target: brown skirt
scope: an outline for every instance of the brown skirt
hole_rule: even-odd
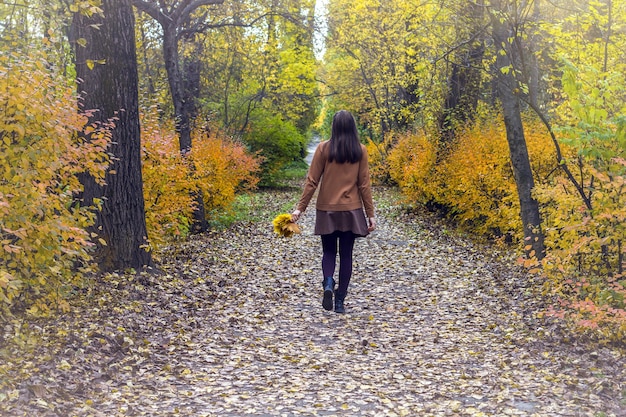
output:
[[[316,217],[314,233],[316,235],[320,235],[331,234],[336,231],[351,231],[358,237],[366,237],[369,233],[366,218],[363,209],[356,209],[349,211],[328,211],[316,210]]]

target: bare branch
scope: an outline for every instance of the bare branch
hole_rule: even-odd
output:
[[[184,20],[188,18],[191,13],[202,6],[223,4],[224,0],[187,0],[179,7],[174,10],[172,14],[172,19],[176,22],[178,27]]]
[[[232,21],[225,20],[215,23],[199,22],[191,28],[180,31],[180,35],[189,36],[194,33],[202,33],[208,30],[219,28],[228,27],[239,27],[246,28],[254,26],[258,22],[263,19],[270,16],[277,16],[282,17],[289,18],[289,15],[279,13],[270,12],[260,15],[253,19],[247,22],[236,20],[230,20]]]

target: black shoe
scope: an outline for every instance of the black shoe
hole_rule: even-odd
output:
[[[344,302],[344,300],[343,299],[335,298],[334,305],[334,311],[337,313],[341,313],[341,314],[345,313]]]
[[[324,291],[323,300],[322,304],[324,309],[330,311],[333,307],[333,298],[335,282],[332,277],[328,277],[324,279],[323,285]]]

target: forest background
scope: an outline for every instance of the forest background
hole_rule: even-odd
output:
[[[357,116],[363,142],[368,146],[372,174],[376,183],[400,187],[408,209],[423,207],[442,212],[468,234],[520,250],[520,262],[544,278],[542,291],[555,302],[546,314],[569,321],[573,330],[607,341],[622,341],[626,331],[626,280],[624,273],[626,134],[626,0],[486,1],[328,0],[322,8],[312,0],[73,0],[13,0],[0,2],[0,111],[0,241],[0,299],[3,322],[22,314],[41,316],[69,309],[68,297],[92,281],[94,271],[153,266],[161,246],[221,225],[236,214],[237,205],[254,198],[254,188],[279,186],[284,178],[304,175],[307,144],[317,135],[326,138],[333,112],[345,108]]]

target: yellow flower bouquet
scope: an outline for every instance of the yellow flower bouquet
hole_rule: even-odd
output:
[[[301,230],[299,226],[293,221],[290,214],[279,214],[273,221],[274,232],[280,236],[285,237],[291,237],[295,234],[300,234]]]

